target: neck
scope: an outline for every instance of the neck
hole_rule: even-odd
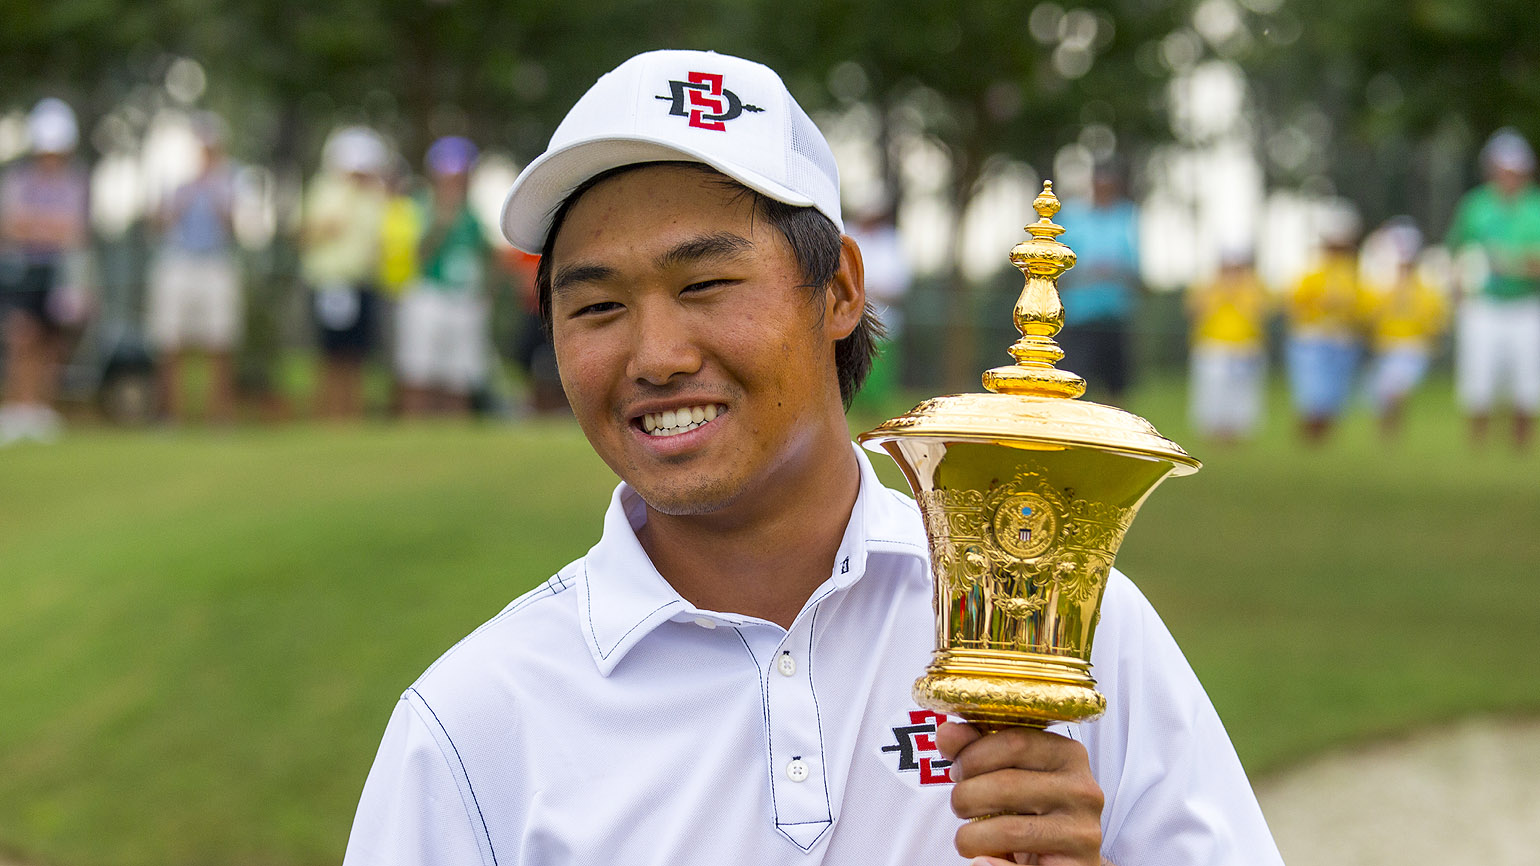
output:
[[[820,459],[807,461],[791,479],[781,478],[773,495],[760,496],[748,506],[705,515],[666,515],[648,508],[648,521],[637,535],[657,569],[682,596],[701,609],[750,615],[789,628],[813,592],[831,576],[836,556],[860,488],[860,467],[841,425],[837,442],[821,450]]]

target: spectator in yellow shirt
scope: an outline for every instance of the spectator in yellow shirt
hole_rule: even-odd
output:
[[[387,197],[383,176],[389,164],[389,150],[377,133],[363,127],[346,127],[332,134],[323,150],[323,166],[305,195],[301,266],[302,277],[311,290],[322,362],[316,414],[334,420],[358,419],[364,416],[364,368],[378,341],[379,276],[381,228]]]
[[[1192,324],[1189,395],[1191,420],[1198,433],[1223,442],[1236,441],[1252,436],[1261,420],[1265,365],[1264,326],[1267,307],[1266,292],[1253,270],[1250,253],[1236,250],[1225,253],[1219,272],[1212,282],[1192,287],[1187,296],[1187,311]]]
[[[1405,400],[1426,374],[1434,341],[1448,326],[1448,305],[1442,293],[1418,277],[1415,264],[1422,245],[1422,235],[1409,217],[1395,217],[1382,230],[1396,258],[1396,271],[1392,285],[1381,291],[1371,293],[1366,307],[1369,317],[1374,355],[1368,379],[1368,393],[1376,413],[1382,434],[1388,439],[1399,433]]]
[[[1347,401],[1357,362],[1364,304],[1358,273],[1357,251],[1358,217],[1344,210],[1331,214],[1323,236],[1325,247],[1323,260],[1315,270],[1305,275],[1287,298],[1289,332],[1286,360],[1294,405],[1299,418],[1300,433],[1307,443],[1316,444],[1324,439]]]

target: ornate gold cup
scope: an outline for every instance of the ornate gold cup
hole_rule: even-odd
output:
[[[990,392],[936,397],[858,437],[868,449],[885,451],[900,465],[921,508],[931,554],[938,643],[933,660],[912,691],[920,705],[959,716],[986,728],[1092,720],[1105,711],[1105,698],[1096,690],[1089,659],[1103,593],[1117,550],[1141,503],[1166,476],[1194,473],[1201,465],[1142,418],[1117,408],[1078,400],[1086,388],[1083,378],[1053,367],[1064,355],[1052,338],[1064,324],[1056,280],[1075,263],[1074,253],[1055,238],[1065,230],[1051,221],[1060,204],[1047,181],[1033,205],[1040,219],[1025,229],[1032,237],[1013,248],[1009,257],[1027,278],[1012,315],[1022,338],[1009,349],[1017,364],[986,371],[982,384]]]

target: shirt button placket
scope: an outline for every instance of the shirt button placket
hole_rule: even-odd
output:
[[[832,821],[824,774],[820,719],[808,659],[810,616],[798,621],[776,650],[766,672],[770,743],[771,777],[776,823],[781,832],[805,849],[811,846]]]

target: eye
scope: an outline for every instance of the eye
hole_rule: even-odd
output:
[[[716,288],[733,284],[739,281],[730,279],[712,279],[693,283],[687,285],[681,290],[681,294],[704,292]]]
[[[584,306],[576,310],[571,314],[570,318],[578,318],[590,316],[596,316],[620,310],[624,307],[620,303],[611,301],[604,301]]]

